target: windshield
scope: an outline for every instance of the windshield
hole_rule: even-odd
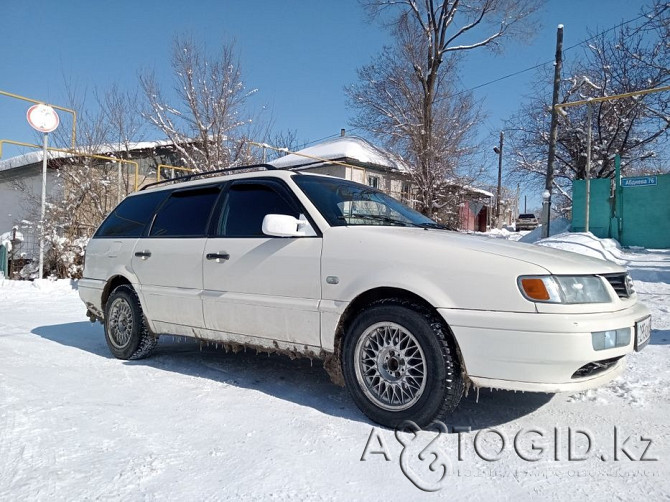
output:
[[[296,175],[293,179],[331,226],[378,225],[413,226],[428,228],[444,228],[429,218],[413,210],[380,191],[368,186],[346,180],[316,176]]]

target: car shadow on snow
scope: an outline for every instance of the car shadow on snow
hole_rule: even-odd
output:
[[[32,333],[44,338],[58,343],[62,345],[73,347],[105,358],[112,358],[105,341],[101,325],[95,325],[90,322],[85,321],[83,322],[76,322],[54,325],[40,326],[33,329]]]
[[[659,330],[653,329],[649,343],[651,345],[670,345],[670,330]]]
[[[151,367],[165,371],[203,378],[240,388],[252,389],[273,397],[308,407],[329,415],[375,425],[360,412],[344,388],[334,385],[324,369],[321,361],[302,358],[291,360],[288,356],[273,354],[257,353],[253,350],[226,353],[222,347],[213,343],[200,345],[197,341],[178,337],[162,336],[157,347],[149,358],[136,361],[117,361],[121,364]],[[507,423],[532,413],[549,402],[553,395],[530,393],[516,393],[507,391],[471,390],[454,413],[445,420],[450,427],[461,427],[476,430],[493,427]],[[101,325],[87,322],[75,322],[63,324],[37,327],[32,332],[37,335],[60,344],[76,348],[107,359],[113,358],[107,347]]]

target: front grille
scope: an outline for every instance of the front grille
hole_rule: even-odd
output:
[[[628,274],[623,273],[621,274],[604,274],[603,276],[610,284],[613,288],[617,294],[619,298],[625,299],[630,297],[630,295],[634,292],[632,280]]]
[[[582,378],[595,375],[604,371],[610,368],[616,364],[623,356],[613,358],[589,363],[585,365],[580,368],[572,375],[572,379]]]

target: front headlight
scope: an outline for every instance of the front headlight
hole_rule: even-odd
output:
[[[535,302],[572,304],[589,303],[606,303],[611,302],[611,297],[601,277],[597,276],[523,276],[518,278],[518,285],[524,297]]]

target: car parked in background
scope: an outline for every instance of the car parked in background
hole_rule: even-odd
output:
[[[517,231],[532,230],[536,228],[539,224],[539,221],[533,213],[523,213],[518,216],[515,223],[515,227]]]
[[[236,351],[243,348],[321,359],[335,384],[345,384],[355,402],[370,419],[392,428],[408,419],[423,427],[455,410],[466,387],[552,392],[577,391],[605,384],[624,371],[626,354],[642,349],[649,341],[651,326],[649,311],[639,302],[626,269],[614,263],[539,246],[475,237],[443,229],[439,224],[374,188],[338,178],[255,165],[268,171],[246,172],[199,179],[192,175],[131,194],[114,209],[89,242],[79,292],[91,319],[103,322],[107,346],[120,360],[147,357],[162,334],[179,335],[222,344]]]

